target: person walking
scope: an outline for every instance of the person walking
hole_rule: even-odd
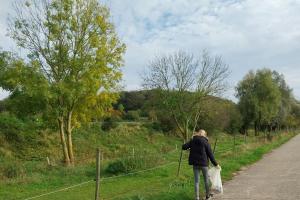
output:
[[[189,159],[189,165],[192,165],[193,167],[195,186],[194,185],[195,191],[196,200],[200,200],[199,181],[200,183],[200,171],[201,169],[204,179],[205,188],[206,194],[206,198],[204,199],[209,200],[213,196],[210,192],[209,183],[208,171],[209,161],[210,160],[214,166],[220,168],[220,167],[215,159],[209,143],[208,140],[206,131],[198,128],[196,128],[195,132],[192,139],[188,142],[187,143],[182,145],[182,149],[185,150],[190,150]]]

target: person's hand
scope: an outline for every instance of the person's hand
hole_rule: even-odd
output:
[[[222,169],[220,165],[219,164],[215,167],[220,170]]]

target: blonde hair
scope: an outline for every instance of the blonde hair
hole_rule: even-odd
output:
[[[201,129],[197,132],[195,132],[193,136],[200,136],[207,137],[207,132],[205,130]]]
[[[204,130],[202,129],[198,132],[200,132],[201,136],[207,137],[207,132]]]

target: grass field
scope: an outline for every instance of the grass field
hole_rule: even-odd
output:
[[[112,158],[103,161],[102,170],[103,179],[101,182],[101,199],[128,200],[133,199],[140,200],[144,199],[151,200],[166,200],[177,199],[186,200],[193,199],[192,174],[191,167],[187,165],[187,160],[188,152],[185,152],[180,177],[176,177],[178,164],[177,163],[180,151],[176,146],[180,146],[180,142],[177,138],[160,134],[146,133],[142,132],[120,136],[112,134],[102,137],[103,144],[112,144],[107,141],[113,140],[115,145],[105,146],[95,142],[93,146],[101,146],[106,154]],[[45,167],[45,162],[37,161],[29,161],[25,162],[27,172],[26,177],[0,181],[0,200],[26,199],[81,183],[87,181],[91,181],[82,185],[72,188],[42,196],[34,199],[45,200],[55,199],[56,200],[90,200],[94,198],[95,184],[93,180],[95,172],[95,164],[92,157],[88,157],[86,161],[81,162],[75,167],[67,169],[61,166],[49,167]],[[216,150],[216,158],[222,167],[222,177],[224,181],[229,180],[234,172],[238,171],[241,167],[252,163],[260,159],[264,154],[277,147],[291,138],[295,134],[289,133],[275,135],[272,142],[265,142],[263,138],[259,138],[250,136],[245,143],[244,136],[237,136],[235,152],[233,149],[233,137],[225,134],[220,134],[218,138],[218,144]],[[120,174],[111,178],[104,170],[114,157],[130,155],[132,147],[135,147],[135,151],[142,152],[144,156],[155,154],[161,158],[158,163],[153,164],[152,169],[147,168],[135,170],[133,174]],[[108,153],[112,148],[115,153],[110,155]],[[214,143],[214,137],[210,139],[212,146]],[[80,144],[84,141],[77,138]],[[80,158],[85,158],[79,152]],[[128,147],[127,151],[123,150]]]

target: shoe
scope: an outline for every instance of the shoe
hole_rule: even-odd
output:
[[[211,200],[213,196],[213,194],[209,194],[209,196],[206,196],[205,200]]]

